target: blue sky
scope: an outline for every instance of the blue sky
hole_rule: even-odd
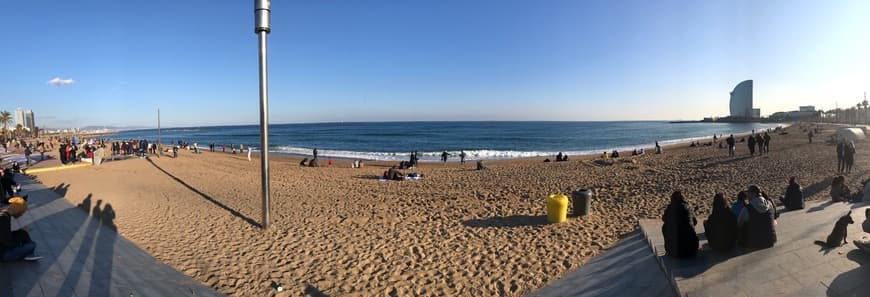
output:
[[[870,87],[870,1],[330,1],[285,1],[272,2],[272,32],[269,36],[270,103],[272,123],[343,121],[442,120],[575,120],[692,119],[728,113],[728,92],[743,79],[755,79],[755,104],[765,114],[809,104],[827,109],[854,105]],[[158,106],[165,126],[252,124],[258,121],[257,41],[253,29],[253,1],[1,1],[0,10],[0,109],[31,108],[39,124],[54,128],[93,125],[154,125]],[[49,84],[53,78],[73,81],[69,84]]]

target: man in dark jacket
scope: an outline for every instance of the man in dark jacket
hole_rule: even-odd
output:
[[[764,145],[765,143],[763,137],[761,133],[757,134],[756,134],[755,138],[757,147],[759,152],[759,155],[761,155],[766,152],[765,151]]]
[[[745,248],[758,249],[772,247],[777,240],[775,228],[775,206],[767,198],[762,195],[759,187],[751,184],[746,191],[749,197],[749,204],[743,209],[738,217],[738,243]]]
[[[726,140],[728,146],[729,156],[734,156],[735,150],[735,140],[733,134],[731,134]]]
[[[13,197],[9,202],[9,206],[5,209],[0,210],[0,262],[8,262],[20,260],[35,261],[42,258],[34,254],[36,244],[31,240],[29,235],[26,230],[11,230],[11,218],[18,218],[23,215],[27,208],[27,204],[23,198]]]
[[[699,246],[699,240],[693,227],[698,223],[691,207],[685,200],[681,191],[675,191],[671,197],[671,202],[668,206],[662,218],[663,222],[662,231],[665,242],[665,248],[668,255],[677,258],[684,258],[691,257],[697,254]]]
[[[842,173],[844,171],[845,167],[844,157],[845,155],[845,142],[841,141],[839,141],[836,148],[838,163],[838,173]]]
[[[750,135],[748,138],[747,142],[749,150],[751,155],[754,155],[756,142],[755,137],[754,137]]]

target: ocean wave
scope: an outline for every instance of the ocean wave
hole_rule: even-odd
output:
[[[506,150],[489,150],[485,149],[475,150],[465,150],[467,160],[498,160],[541,157],[555,157],[559,152],[572,156],[582,156],[597,155],[615,150],[622,152],[640,149],[651,151],[655,146],[655,142],[585,150],[563,151],[528,151]],[[411,152],[365,152],[345,150],[318,149],[319,156],[336,158],[384,161],[399,161],[408,160]],[[304,156],[311,156],[312,148],[307,148],[288,146],[276,146],[271,148],[270,152],[280,153]],[[712,136],[693,137],[658,141],[659,145],[663,146],[696,141],[708,141]],[[426,162],[438,162],[441,158],[442,151],[424,151],[419,153],[419,160]],[[450,161],[456,161],[461,151],[457,150],[448,150]],[[259,152],[259,147],[253,147],[254,151]],[[743,133],[733,133],[738,134],[750,133],[750,130]],[[789,125],[781,125],[785,128]]]

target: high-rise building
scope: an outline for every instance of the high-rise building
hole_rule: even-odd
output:
[[[15,125],[10,129],[13,129],[19,125],[21,125],[25,130],[29,131],[33,131],[36,127],[35,123],[35,119],[32,110],[25,110],[17,108],[14,115],[15,119]]]
[[[730,109],[731,117],[738,118],[760,118],[760,109],[753,109],[753,80],[745,80],[737,85],[730,94]]]
[[[26,130],[30,131],[34,131],[36,127],[35,122],[34,114],[31,109],[30,111],[29,109],[24,112],[24,123],[23,125]]]
[[[21,108],[17,108],[15,111],[14,118],[15,118],[14,122],[14,126],[11,128],[13,129],[19,125],[24,126],[24,112]]]

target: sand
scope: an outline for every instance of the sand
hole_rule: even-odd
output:
[[[473,171],[474,164],[425,163],[414,171],[426,175],[422,181],[382,182],[375,179],[387,169],[386,163],[375,163],[361,169],[351,169],[349,161],[338,161],[331,167],[301,168],[296,158],[275,158],[272,164],[272,227],[262,232],[253,222],[260,220],[259,160],[247,161],[246,156],[207,152],[197,155],[181,150],[179,158],[132,159],[107,163],[101,166],[41,173],[35,177],[76,205],[88,197],[114,207],[118,232],[159,259],[199,281],[231,296],[293,296],[311,294],[358,296],[406,295],[521,296],[544,286],[577,268],[636,228],[638,218],[660,218],[672,190],[681,188],[701,219],[708,215],[714,192],[724,192],[730,200],[749,184],[757,184],[777,199],[783,194],[789,176],[796,175],[811,199],[828,199],[828,187],[836,169],[835,146],[823,142],[832,132],[829,128],[810,145],[797,126],[792,126],[788,135],[773,135],[771,154],[763,156],[748,156],[745,142],[738,144],[737,157],[727,157],[727,150],[711,147],[669,149],[663,154],[618,159],[610,166],[575,157],[570,162],[542,163],[543,158],[489,162],[490,171]],[[591,216],[553,225],[545,224],[544,198],[551,193],[566,193],[579,188],[595,189]],[[853,191],[868,173],[869,154],[866,143],[859,143],[856,169],[847,179]],[[278,284],[286,290],[280,294],[273,288]]]

